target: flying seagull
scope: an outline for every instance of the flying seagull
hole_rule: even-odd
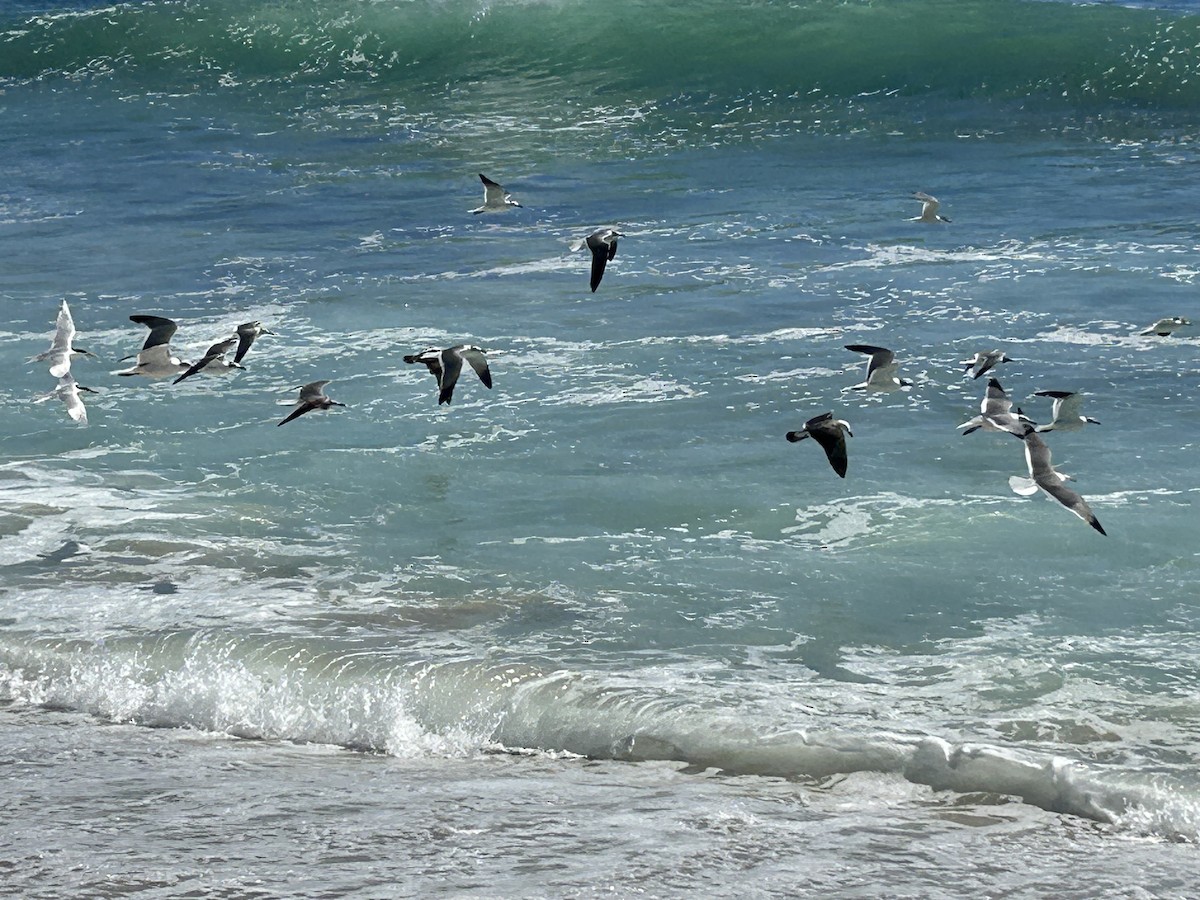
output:
[[[590,279],[590,287],[592,292],[596,291],[602,279],[607,262],[611,261],[616,255],[618,239],[625,234],[610,228],[598,228],[586,237],[572,243],[570,248],[572,252],[576,252],[585,246],[592,252],[592,259]]]
[[[69,371],[60,377],[57,387],[49,393],[36,399],[34,402],[44,402],[51,399],[58,399],[64,402],[69,417],[74,421],[83,425],[87,425],[87,411],[79,395],[81,391],[95,394],[99,392],[78,384]]]
[[[895,361],[893,351],[879,346],[857,345],[845,345],[845,349],[870,356],[867,366],[866,380],[843,390],[860,390],[891,391],[913,383],[909,380],[896,377],[898,365]]]
[[[234,357],[234,363],[240,363],[247,353],[256,339],[262,335],[276,335],[267,329],[258,321],[251,321],[239,325],[236,330],[238,341],[238,347]]]
[[[49,349],[31,358],[27,362],[50,361],[49,373],[54,377],[61,378],[69,372],[72,356],[81,355],[96,356],[89,351],[73,346],[76,329],[67,303],[64,299],[56,319],[56,330]]]
[[[1055,470],[1051,463],[1051,450],[1031,426],[1027,426],[1023,438],[1031,485],[1024,479],[1010,478],[1010,484],[1016,492],[1028,495],[1039,488],[1102,534],[1106,532],[1082,496],[1064,484],[1068,478]]]
[[[1192,324],[1188,319],[1180,316],[1174,316],[1160,319],[1139,333],[1139,335],[1146,335],[1169,336],[1174,331],[1181,327],[1188,326]]]
[[[234,369],[246,369],[241,364],[235,361],[229,361],[224,358],[227,352],[238,342],[238,338],[232,337],[211,345],[203,357],[198,361],[190,366],[171,383],[177,384],[194,374],[201,372],[227,373]]]
[[[964,436],[980,429],[991,431],[1005,431],[1020,437],[1026,425],[1033,425],[1032,421],[1018,409],[1015,414],[1011,412],[1012,402],[996,378],[989,377],[984,398],[980,406],[980,414],[958,426],[965,429]]]
[[[489,212],[505,211],[513,207],[521,207],[520,203],[512,199],[511,195],[506,192],[504,187],[480,173],[479,175],[484,187],[484,204],[470,211],[474,214],[479,214]]]
[[[1034,396],[1048,397],[1053,398],[1052,421],[1048,424],[1036,426],[1035,431],[1040,433],[1055,430],[1075,430],[1081,428],[1086,424],[1101,424],[1098,420],[1081,414],[1079,410],[1082,402],[1082,395],[1076,392],[1048,390],[1035,392]]]
[[[911,221],[918,221],[928,223],[949,223],[951,220],[939,214],[940,203],[936,198],[923,192],[915,192],[911,197],[922,202],[922,210],[920,215],[909,219]]]
[[[137,362],[133,367],[115,373],[122,376],[142,376],[154,379],[177,376],[189,369],[190,363],[182,360],[172,354],[169,342],[179,327],[173,320],[158,316],[137,314],[129,317],[133,322],[144,325],[150,330],[141,350],[136,356]]]
[[[323,387],[331,382],[329,380],[320,380],[308,384],[298,389],[300,393],[299,398],[293,409],[277,426],[281,426],[302,415],[315,410],[327,410],[334,406],[347,406],[345,404],[331,400],[324,393]]]
[[[834,419],[832,411],[808,419],[800,430],[787,432],[786,437],[789,442],[799,442],[811,436],[823,448],[833,469],[840,477],[845,478],[848,462],[845,435],[853,436],[848,421]]]
[[[418,354],[407,355],[402,358],[407,363],[423,363],[437,380],[439,389],[438,404],[449,404],[465,358],[487,388],[492,388],[492,381],[485,353],[481,348],[469,345],[457,345],[446,349],[432,348],[427,349]]]
[[[958,363],[965,366],[964,373],[971,372],[972,377],[976,379],[1000,364],[1015,361],[1002,351],[998,350],[976,352],[971,359],[962,360]]]

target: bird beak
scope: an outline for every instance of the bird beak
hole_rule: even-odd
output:
[[[79,391],[81,391],[93,394],[99,394],[100,392],[85,386],[76,384],[76,386]]]

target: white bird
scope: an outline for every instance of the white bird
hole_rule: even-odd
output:
[[[1192,323],[1186,318],[1179,316],[1174,316],[1160,319],[1139,333],[1139,335],[1147,335],[1168,336],[1181,327],[1190,326]]]
[[[275,336],[275,333],[267,329],[258,321],[252,321],[238,325],[236,332],[238,339],[238,347],[234,357],[234,363],[240,363],[256,339],[263,334]]]
[[[324,393],[324,386],[330,383],[330,380],[321,380],[310,383],[299,388],[300,393],[299,398],[292,410],[277,426],[281,426],[298,417],[314,410],[327,410],[334,406],[346,407],[346,404],[331,400]]]
[[[171,383],[177,384],[194,374],[198,372],[213,373],[228,373],[233,369],[246,369],[239,362],[225,360],[225,355],[233,346],[239,342],[235,336],[212,344],[201,359],[190,366]]]
[[[492,389],[492,381],[485,353],[481,348],[469,345],[457,345],[446,349],[429,348],[417,354],[403,356],[405,363],[423,363],[437,380],[439,389],[438,405],[450,403],[455,385],[461,372],[463,361],[466,360],[487,388]]]
[[[909,219],[911,221],[919,221],[927,223],[949,223],[951,220],[939,214],[940,203],[936,198],[923,192],[915,192],[911,197],[922,202],[922,210],[920,215]]]
[[[895,360],[893,351],[879,346],[857,345],[845,345],[845,349],[869,356],[866,378],[863,382],[844,389],[845,390],[892,391],[904,386],[909,386],[913,383],[909,380],[897,377],[898,364]]]
[[[1070,477],[1057,472],[1052,466],[1050,449],[1031,426],[1027,426],[1023,439],[1027,464],[1030,476],[1028,480],[1014,476],[1010,481],[1010,485],[1017,493],[1028,495],[1040,489],[1086,522],[1101,534],[1107,534],[1082,496],[1064,485]]]
[[[596,291],[602,279],[607,263],[615,257],[618,241],[624,234],[611,228],[602,227],[594,231],[585,238],[576,241],[571,244],[571,252],[576,252],[586,246],[592,254],[592,261],[590,275],[590,287],[592,292]]]
[[[845,478],[848,462],[845,435],[853,436],[848,421],[835,419],[831,411],[806,420],[801,430],[787,432],[785,436],[789,442],[798,442],[811,437],[822,447],[832,468],[840,477]]]
[[[514,207],[521,207],[520,203],[512,199],[511,194],[507,193],[504,188],[481,173],[478,173],[484,187],[484,204],[470,211],[474,214],[490,212],[504,211]]]
[[[85,349],[74,347],[73,342],[77,332],[67,303],[64,299],[56,319],[56,330],[49,349],[29,359],[27,362],[50,361],[49,373],[54,377],[61,378],[69,372],[73,356],[79,355],[96,356]]]
[[[121,376],[141,376],[155,379],[177,376],[191,368],[189,363],[173,355],[169,343],[178,327],[174,321],[166,318],[150,315],[130,315],[130,320],[149,328],[150,332],[137,356],[137,362],[133,367],[115,373]]]
[[[78,384],[69,371],[60,377],[57,387],[46,395],[36,398],[34,402],[40,403],[52,399],[61,400],[65,404],[68,415],[73,421],[87,426],[87,411],[79,395],[81,391],[95,394],[99,392]]]
[[[956,427],[967,429],[962,432],[964,436],[980,429],[988,431],[1003,431],[1019,436],[1023,434],[1025,426],[1035,424],[1019,410],[1012,414],[1012,402],[998,381],[993,377],[989,377],[985,394],[980,406],[980,414]]]
[[[1015,361],[1000,350],[990,351],[980,351],[975,353],[972,358],[960,361],[959,364],[965,366],[964,373],[971,372],[973,378],[977,379],[1000,364]]]
[[[1034,392],[1034,396],[1048,397],[1053,398],[1052,421],[1048,424],[1036,426],[1035,430],[1040,433],[1055,430],[1075,430],[1081,428],[1086,424],[1101,424],[1098,420],[1081,414],[1080,409],[1083,396],[1076,392],[1047,390]]]

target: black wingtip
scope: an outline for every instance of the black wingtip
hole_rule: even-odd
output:
[[[1096,518],[1093,517],[1089,524],[1097,531],[1102,535],[1107,536],[1107,534],[1105,530]]]

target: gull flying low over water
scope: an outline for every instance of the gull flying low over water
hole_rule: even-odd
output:
[[[972,377],[976,379],[1000,364],[1015,361],[1002,351],[998,350],[976,352],[971,359],[961,360],[959,364],[965,366],[964,374],[968,372],[972,372]]]
[[[514,207],[521,207],[520,203],[512,199],[511,194],[506,192],[503,186],[490,179],[479,172],[479,177],[484,187],[484,204],[470,211],[474,214],[478,214],[490,212],[504,211]]]
[[[980,406],[981,413],[957,427],[965,429],[964,436],[980,429],[991,431],[1005,431],[1020,437],[1024,432],[1025,426],[1034,424],[1019,408],[1015,414],[1011,412],[1012,402],[996,378],[989,377],[985,394]]]
[[[1143,336],[1147,335],[1168,336],[1179,328],[1189,326],[1192,324],[1188,319],[1180,316],[1173,316],[1159,319],[1138,334]]]
[[[115,373],[121,376],[142,376],[154,379],[177,376],[189,369],[190,364],[172,354],[169,342],[179,327],[173,320],[158,316],[137,314],[129,317],[132,322],[144,325],[150,329],[141,351],[136,355],[137,362],[132,368]]]
[[[586,237],[572,243],[570,248],[572,252],[576,252],[586,246],[592,254],[592,261],[590,275],[590,287],[592,292],[596,291],[602,279],[607,263],[615,257],[618,241],[624,234],[611,228],[598,228]]]
[[[437,380],[439,389],[438,405],[450,403],[455,385],[461,372],[463,361],[466,360],[487,388],[492,388],[492,380],[484,351],[477,347],[469,345],[457,345],[446,349],[429,348],[417,354],[403,356],[405,363],[423,363]]]
[[[853,436],[848,421],[834,419],[832,411],[808,419],[800,430],[787,432],[786,437],[789,442],[798,442],[810,437],[814,439],[824,450],[832,468],[840,477],[845,478],[848,463],[846,443],[845,439],[846,435]]]
[[[258,321],[251,321],[239,325],[236,330],[238,342],[238,347],[234,357],[234,363],[240,363],[258,337],[265,334],[274,336],[275,333],[267,329]]]
[[[1010,485],[1015,492],[1026,496],[1040,489],[1103,535],[1107,534],[1083,497],[1064,484],[1070,477],[1057,472],[1052,466],[1050,449],[1031,426],[1027,426],[1023,437],[1026,459],[1030,477],[1026,479],[1015,476],[1010,479]]]
[[[895,362],[893,351],[881,347],[854,344],[856,345],[845,345],[845,350],[868,355],[867,374],[863,382],[844,389],[844,390],[892,391],[904,386],[910,386],[912,381],[896,377],[899,363]]]
[[[76,333],[75,325],[67,303],[64,299],[56,319],[56,330],[49,349],[31,358],[28,362],[50,361],[49,372],[54,377],[61,378],[69,372],[73,356],[81,355],[94,356],[90,351],[75,347],[73,343]]]
[[[1101,424],[1098,420],[1081,414],[1080,409],[1083,396],[1076,392],[1048,390],[1035,392],[1033,396],[1048,397],[1053,398],[1052,421],[1048,424],[1036,426],[1035,431],[1040,433],[1055,430],[1077,430],[1087,424]]]
[[[345,404],[332,400],[324,394],[324,386],[330,383],[330,380],[320,380],[305,385],[299,388],[299,398],[292,410],[277,426],[281,426],[304,414],[316,410],[327,410],[334,406],[347,406]]]
[[[81,391],[95,394],[99,392],[78,384],[69,371],[60,377],[57,387],[49,393],[38,398],[34,402],[40,403],[52,399],[58,399],[64,402],[69,417],[74,421],[87,426],[87,411],[79,395]]]
[[[212,344],[203,357],[198,361],[190,366],[171,383],[177,384],[198,372],[227,373],[234,369],[246,369],[241,364],[235,361],[229,361],[224,358],[227,352],[238,342],[238,338],[232,337]]]
[[[928,223],[949,223],[951,220],[939,214],[940,203],[935,197],[923,192],[915,192],[911,197],[922,202],[922,210],[920,215],[909,219],[909,221],[918,221]]]

